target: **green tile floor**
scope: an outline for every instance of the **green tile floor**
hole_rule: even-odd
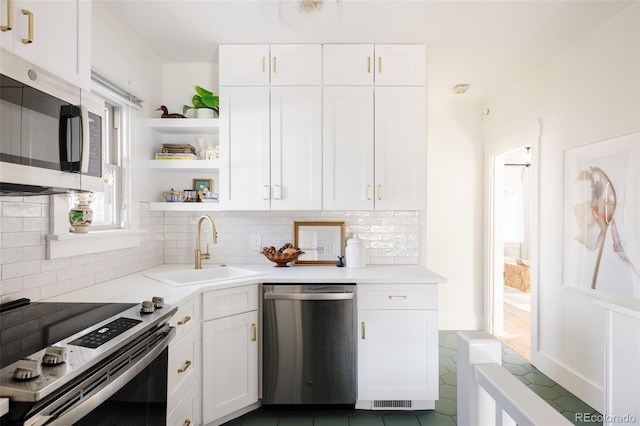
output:
[[[426,426],[451,426],[456,424],[457,417],[456,394],[457,373],[456,364],[456,331],[439,331],[440,347],[440,399],[436,401],[435,410],[417,411],[373,411],[351,410],[302,410],[280,411],[258,409],[228,423],[223,426]],[[585,413],[598,414],[595,410],[544,375],[525,359],[508,347],[503,344],[503,366],[572,422],[577,425],[584,424],[575,420],[575,413]],[[598,423],[589,422],[589,426],[598,426]]]

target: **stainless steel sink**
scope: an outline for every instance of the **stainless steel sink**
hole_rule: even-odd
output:
[[[202,269],[187,269],[157,273],[145,275],[147,277],[166,284],[174,286],[185,286],[210,283],[218,283],[218,282],[250,277],[260,275],[260,273],[236,267],[223,265],[222,266],[216,265],[217,266],[206,267]]]

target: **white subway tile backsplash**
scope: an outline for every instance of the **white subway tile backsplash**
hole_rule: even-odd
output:
[[[23,218],[23,231],[39,231],[47,234],[49,227],[49,217],[39,217],[37,218]]]
[[[14,247],[10,248],[4,248],[0,249],[0,263],[3,264],[13,263],[21,261],[23,258],[23,251],[22,247]]]
[[[10,279],[4,279],[0,281],[0,296],[4,296],[13,293],[19,292],[23,290],[23,278],[21,277]]]
[[[140,203],[140,226],[147,232],[141,237],[141,247],[52,260],[46,260],[46,235],[49,231],[49,196],[24,198],[20,197],[0,197],[0,293],[2,302],[22,297],[38,300],[123,276],[165,263],[192,263],[196,242],[196,225],[201,212],[161,212],[149,210],[148,203]],[[263,246],[280,246],[293,240],[293,222],[297,220],[317,221],[336,220],[345,221],[347,238],[355,235],[364,240],[369,264],[417,264],[419,260],[419,212],[411,211],[252,211],[248,212],[218,212],[208,213],[215,221],[218,234],[218,244],[212,244],[209,226],[205,221],[202,226],[202,247],[210,243],[211,263],[239,264],[246,263],[271,264],[258,251],[251,248],[252,235],[260,235]],[[402,245],[395,245],[395,241],[401,241]]]
[[[22,202],[23,203],[13,202],[2,202],[2,217],[43,217],[43,211],[42,204]]]
[[[22,231],[23,222],[23,218],[19,217],[0,217],[0,232],[4,233],[5,232],[17,232]]]
[[[18,277],[23,277],[41,272],[41,260],[26,260],[28,261],[23,261],[12,263],[2,265],[2,280]]]
[[[19,247],[38,245],[41,243],[41,232],[3,232],[1,241],[2,243],[2,248]]]
[[[57,279],[57,275],[55,271],[49,271],[36,274],[29,275],[23,279],[25,289],[36,288],[55,283]]]

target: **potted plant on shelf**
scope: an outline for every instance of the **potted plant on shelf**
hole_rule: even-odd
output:
[[[192,101],[193,106],[185,105],[183,107],[183,114],[186,114],[189,109],[196,109],[197,118],[213,118],[219,115],[219,97],[214,95],[213,93],[199,86],[195,86],[196,91],[197,93],[193,96]]]

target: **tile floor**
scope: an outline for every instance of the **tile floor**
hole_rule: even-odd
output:
[[[457,409],[456,383],[457,379],[456,358],[456,331],[440,331],[440,398],[436,403],[435,410],[419,411],[373,411],[351,410],[307,410],[277,411],[259,409],[227,423],[223,426],[426,426],[456,426]],[[596,411],[544,375],[512,349],[503,344],[503,366],[576,425],[583,424],[575,421],[574,413],[597,413]],[[589,425],[596,426],[597,424],[590,421]]]

